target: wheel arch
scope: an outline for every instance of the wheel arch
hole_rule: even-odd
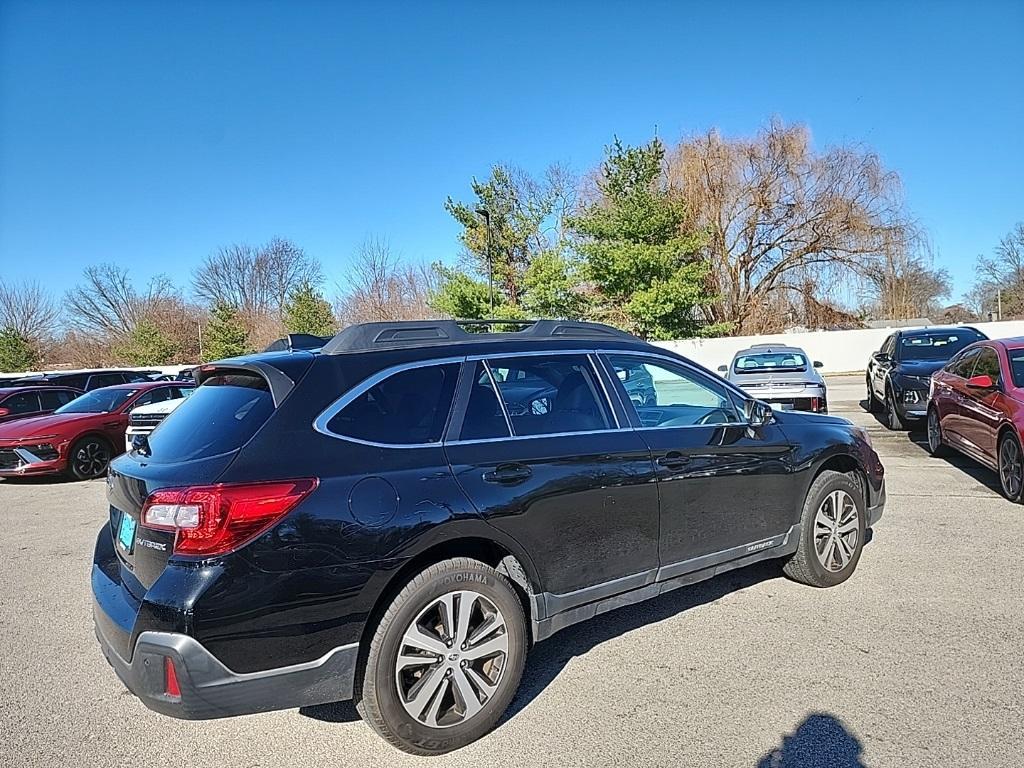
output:
[[[111,460],[124,451],[118,451],[118,448],[107,434],[97,430],[91,429],[76,435],[68,440],[66,460],[70,460],[71,449],[83,440],[93,438],[100,440],[111,449]]]
[[[813,473],[807,485],[806,495],[814,481],[825,471],[834,471],[846,474],[852,474],[856,479],[861,491],[865,504],[869,503],[869,491],[867,473],[860,459],[854,454],[840,449],[832,452],[817,464]]]

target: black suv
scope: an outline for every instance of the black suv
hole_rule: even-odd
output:
[[[109,386],[113,386],[129,383],[139,383],[151,381],[153,375],[158,375],[160,371],[141,371],[100,369],[92,371],[82,371],[71,373],[52,373],[20,378],[7,385],[15,387],[28,386],[58,386],[74,388],[83,392]]]
[[[454,321],[365,324],[347,328],[317,351],[278,351],[198,367],[196,391],[153,432],[147,444],[114,461],[108,477],[109,519],[97,538],[92,575],[96,632],[103,652],[126,686],[153,710],[177,717],[201,719],[353,699],[368,724],[395,746],[420,755],[445,752],[474,741],[494,726],[516,692],[530,644],[595,615],[767,558],[780,558],[791,578],[816,586],[835,586],[850,576],[885,502],[884,470],[864,431],[837,417],[772,410],[698,365],[604,325],[543,321],[510,333],[470,332]],[[631,396],[631,381],[653,390],[641,403]]]

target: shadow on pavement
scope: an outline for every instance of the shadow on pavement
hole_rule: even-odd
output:
[[[534,647],[529,654],[519,691],[500,722],[504,722],[520,712],[554,680],[572,658],[584,655],[598,645],[629,632],[671,617],[688,609],[713,602],[731,593],[782,576],[779,562],[769,560],[718,576],[710,580],[679,589],[642,603],[617,609],[566,629]],[[337,702],[329,704],[304,707],[299,710],[300,715],[327,722],[351,722],[360,718],[352,702]]]
[[[762,757],[757,764],[757,768],[866,768],[861,759],[863,748],[861,743],[844,725],[839,719],[829,714],[815,713],[807,717],[793,733],[783,737],[781,745]]]

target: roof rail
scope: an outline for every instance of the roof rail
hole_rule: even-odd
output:
[[[321,349],[332,337],[322,337],[309,334],[295,333],[276,340],[267,346],[263,351],[268,352],[307,350]]]
[[[322,347],[323,354],[336,354],[385,348],[415,346],[429,346],[480,341],[508,341],[559,338],[618,338],[636,340],[634,336],[613,327],[599,323],[553,320],[440,320],[375,322],[352,325],[344,329]],[[518,330],[495,333],[468,329],[486,328],[493,325],[523,326]]]

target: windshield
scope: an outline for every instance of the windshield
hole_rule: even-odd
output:
[[[733,368],[736,374],[753,374],[777,371],[805,371],[807,367],[807,361],[804,355],[798,352],[759,353],[741,354],[736,357]]]
[[[1018,388],[1024,388],[1024,349],[1014,349],[1007,352],[1014,386]]]
[[[940,361],[947,360],[955,354],[970,344],[984,338],[981,334],[969,329],[950,331],[903,336],[900,340],[899,359],[903,361]]]
[[[132,389],[99,389],[80,396],[54,411],[59,414],[68,413],[108,413],[116,410],[139,391]]]
[[[274,410],[273,399],[265,381],[259,376],[248,374],[220,374],[208,379],[171,413],[165,418],[149,437],[149,452],[154,461],[173,462],[206,458],[236,450],[246,443],[266,421]]]

